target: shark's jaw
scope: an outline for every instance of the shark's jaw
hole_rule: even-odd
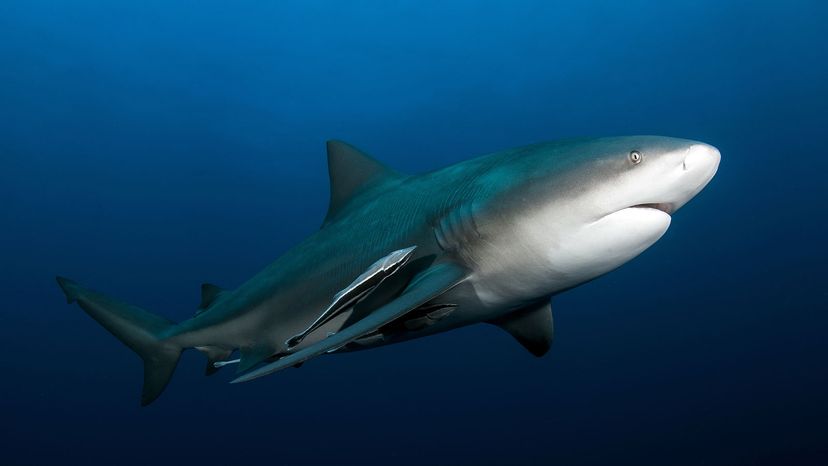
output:
[[[651,246],[667,232],[673,218],[664,210],[649,206],[654,204],[632,206],[618,210],[591,223],[583,225],[565,248],[555,248],[550,251],[550,258],[554,260],[553,266],[564,272],[569,279],[576,282],[589,280],[612,270],[635,257]],[[575,285],[572,283],[566,283],[567,287]]]
[[[671,215],[675,210],[675,209],[672,203],[648,203],[644,204],[640,204],[632,206],[630,208],[653,209],[661,211],[667,214],[667,215]]]

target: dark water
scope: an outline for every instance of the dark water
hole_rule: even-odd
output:
[[[297,464],[703,464],[828,465],[828,316],[826,276],[826,135],[828,104],[827,9],[823,1],[563,2],[279,2],[59,2],[11,0],[0,3],[0,280],[3,292],[0,464],[22,464]],[[153,406],[140,410],[141,361],[63,298],[53,279],[59,273],[179,321],[193,314],[203,280],[233,288],[319,226],[328,198],[323,142],[330,137],[351,141],[402,172],[424,171],[487,152],[563,136],[643,134],[681,136],[716,144],[723,156],[719,173],[705,191],[674,217],[672,228],[658,244],[618,271],[554,299],[557,339],[549,356],[536,360],[494,327],[478,326],[406,344],[319,360],[247,385],[227,385],[230,371],[205,380],[202,355],[186,353],[169,388]]]

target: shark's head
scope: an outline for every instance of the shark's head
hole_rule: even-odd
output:
[[[690,140],[650,136],[593,139],[534,146],[514,155],[515,164],[509,169],[524,173],[523,181],[510,187],[502,198],[500,218],[508,211],[514,212],[507,228],[499,228],[499,236],[526,246],[518,254],[523,254],[522,264],[530,264],[524,272],[528,281],[536,284],[538,293],[557,292],[590,280],[627,262],[656,242],[668,229],[673,214],[704,188],[716,172],[720,159],[719,151],[710,145]],[[512,171],[513,180],[519,177]],[[514,246],[509,253],[516,254]]]

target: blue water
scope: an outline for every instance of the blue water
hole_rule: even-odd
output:
[[[826,236],[828,89],[827,6],[821,1],[392,2],[38,1],[6,0],[0,4],[0,278],[3,299],[0,332],[0,464],[148,465],[533,464],[828,465],[828,299]],[[723,153],[719,174],[676,218],[663,240],[621,270],[555,298],[556,340],[548,356],[536,360],[495,327],[476,326],[392,347],[326,358],[248,384],[228,385],[232,370],[205,379],[201,354],[186,352],[171,385],[154,405],[140,409],[141,361],[74,306],[67,306],[53,276],[60,274],[178,321],[193,315],[203,281],[234,287],[319,227],[329,197],[323,143],[330,138],[346,139],[403,172],[421,172],[488,152],[564,136],[657,134],[697,139],[716,145]]]

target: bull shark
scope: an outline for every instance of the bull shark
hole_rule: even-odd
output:
[[[690,140],[655,136],[629,136],[565,140],[536,144],[486,155],[424,174],[408,176],[391,169],[342,141],[327,142],[331,202],[321,228],[233,291],[210,284],[201,285],[201,304],[192,318],[177,323],[86,288],[66,278],[56,277],[69,303],[74,302],[113,335],[139,355],[145,364],[141,405],[151,404],[167,386],[183,350],[191,347],[206,354],[208,376],[227,364],[238,364],[237,382],[248,381],[326,354],[375,348],[479,323],[494,324],[510,334],[533,355],[542,356],[549,350],[553,337],[551,297],[611,271],[642,253],[667,232],[673,214],[705,187],[717,171],[721,155],[714,146]]]

